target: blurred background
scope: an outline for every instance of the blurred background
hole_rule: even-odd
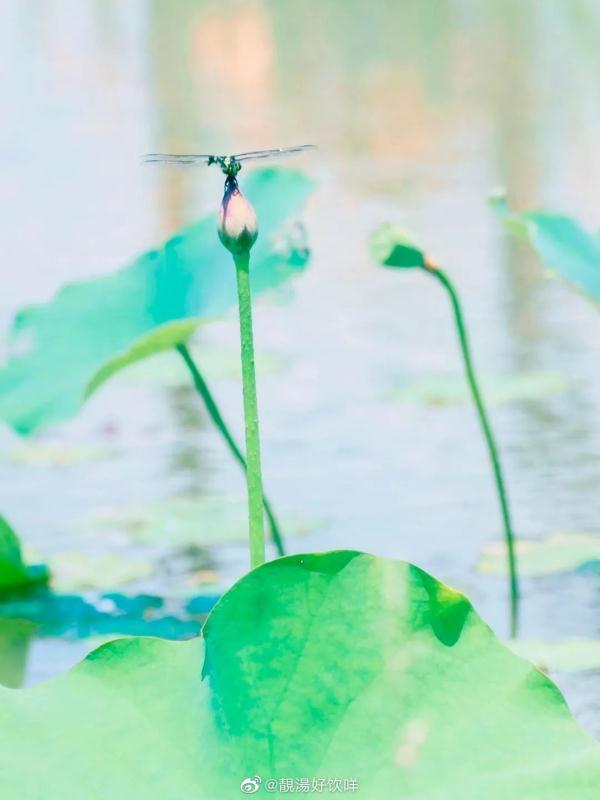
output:
[[[303,217],[312,254],[308,269],[287,290],[259,299],[255,313],[265,483],[293,551],[347,547],[412,561],[469,594],[479,612],[502,637],[506,635],[506,579],[481,570],[482,556],[502,537],[496,497],[478,424],[462,383],[461,365],[446,296],[425,274],[378,269],[368,258],[367,236],[379,222],[394,221],[409,229],[452,274],[461,293],[503,458],[516,531],[525,540],[595,533],[600,528],[600,320],[597,309],[565,284],[549,278],[527,245],[516,242],[486,206],[488,192],[501,184],[518,210],[543,207],[576,217],[591,230],[598,226],[600,171],[600,5],[594,0],[439,0],[422,4],[403,0],[292,2],[288,0],[128,0],[0,0],[0,200],[2,204],[0,326],[3,338],[18,307],[48,300],[64,282],[110,273],[206,212],[216,213],[223,186],[219,170],[142,167],[139,156],[147,152],[232,152],[315,142],[320,149],[291,161],[317,182]],[[222,509],[229,497],[240,512],[230,524],[243,528],[244,482],[174,358],[161,357],[110,382],[71,420],[24,441],[5,426],[0,431],[0,510],[18,531],[31,558],[46,561],[67,554],[72,565],[90,555],[88,589],[119,584],[169,597],[228,585],[247,568],[247,546],[230,535],[205,547],[181,546],[176,527],[202,525],[179,511],[178,498],[198,497]],[[564,570],[523,580],[523,637],[555,641],[600,638],[600,586],[598,571]],[[238,439],[243,433],[237,361],[237,320],[233,315],[202,327],[198,337],[212,387]],[[28,650],[27,684],[60,672],[85,655],[93,640],[37,639]],[[572,709],[587,729],[600,737],[600,670],[556,674]],[[138,509],[161,516],[162,537],[135,539]],[[108,553],[120,578],[103,571]]]

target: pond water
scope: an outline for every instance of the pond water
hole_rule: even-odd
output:
[[[48,0],[33,11],[19,0],[5,0],[0,7],[0,72],[3,289],[0,298],[2,332],[19,306],[49,299],[62,283],[110,272],[199,215],[217,208],[223,184],[217,170],[142,169],[138,156],[149,151],[231,151],[314,142],[320,150],[295,162],[318,182],[304,217],[312,251],[310,267],[291,288],[256,303],[256,344],[263,361],[259,382],[265,481],[276,509],[307,532],[287,539],[290,551],[349,547],[409,560],[469,594],[477,609],[502,637],[507,633],[506,580],[476,570],[485,545],[502,537],[496,498],[476,418],[467,401],[440,402],[439,375],[460,379],[461,367],[446,296],[425,275],[381,270],[368,260],[367,237],[376,224],[391,220],[411,229],[455,278],[463,299],[477,363],[493,385],[527,375],[535,390],[492,405],[518,536],[542,540],[555,533],[596,533],[600,526],[600,320],[597,309],[560,281],[551,280],[525,245],[515,244],[486,206],[486,195],[502,184],[516,208],[546,207],[579,217],[590,228],[598,225],[600,101],[600,6],[594,0],[563,3],[449,0],[427,4],[389,0],[365,5],[356,0],[298,3],[282,0],[160,2],[156,0]],[[92,559],[113,551],[138,573],[127,589],[172,596],[226,586],[247,569],[247,547],[231,538],[210,548],[179,551],[164,537],[137,544],[117,515],[181,497],[243,496],[244,483],[172,355],[109,382],[73,421],[46,430],[31,443],[4,429],[0,433],[0,508],[39,560],[76,552]],[[522,636],[531,640],[600,637],[600,585],[597,571],[523,579]],[[234,315],[201,329],[198,354],[209,359],[211,384],[234,431],[242,435],[239,383],[232,371],[238,342]],[[28,684],[63,671],[85,654],[96,641],[44,637],[31,645],[25,674]],[[589,731],[600,737],[600,672],[555,675],[574,712]]]

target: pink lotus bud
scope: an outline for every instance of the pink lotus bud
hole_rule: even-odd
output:
[[[239,189],[237,181],[234,176],[229,176],[225,183],[225,190],[219,215],[218,235],[221,241],[226,248],[235,255],[247,252],[251,249],[258,235],[258,227],[256,214],[253,207],[244,196]]]

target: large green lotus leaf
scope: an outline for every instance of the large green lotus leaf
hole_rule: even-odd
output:
[[[235,271],[230,257],[217,238],[215,214],[211,214],[182,231],[156,250],[146,253],[118,272],[97,279],[65,285],[51,302],[22,310],[13,321],[12,338],[18,351],[0,372],[0,416],[23,435],[76,413],[87,395],[118,369],[187,338],[199,322],[222,314],[236,302]],[[252,172],[244,183],[244,189],[256,208],[260,224],[260,236],[252,252],[252,280],[255,293],[273,287],[305,266],[307,254],[305,249],[284,247],[274,239],[288,217],[299,209],[311,190],[312,184],[302,173],[292,170],[266,169]]]
[[[520,574],[534,577],[576,571],[587,571],[600,570],[600,534],[574,533],[557,533],[544,540],[521,540],[516,543]],[[506,574],[506,557],[505,542],[491,542],[486,545],[478,564],[479,571],[488,574]]]
[[[33,585],[48,582],[48,569],[43,565],[27,566],[23,561],[20,542],[13,529],[4,518],[0,516],[0,595],[22,590]]]
[[[249,573],[223,597],[210,616],[200,639],[178,645],[151,639],[125,639],[104,644],[67,675],[35,688],[17,691],[0,690],[0,785],[2,796],[30,800],[166,800],[238,798],[242,780],[258,775],[262,782],[259,794],[266,795],[271,781],[330,780],[359,784],[355,795],[374,800],[397,797],[406,800],[514,800],[596,800],[600,779],[600,747],[576,725],[559,691],[545,675],[501,645],[464,597],[413,566],[347,551],[282,558]]]
[[[194,319],[167,323],[136,339],[128,349],[105,362],[92,376],[86,385],[84,395],[86,399],[112,376],[123,369],[151,357],[172,349],[178,344],[185,343],[198,327],[198,318]]]
[[[530,212],[519,214],[511,212],[503,196],[496,196],[490,199],[491,206],[505,223],[517,234],[526,236],[544,263],[556,271],[594,299],[600,302],[600,232],[592,233],[585,230],[574,220],[568,217],[541,211]]]

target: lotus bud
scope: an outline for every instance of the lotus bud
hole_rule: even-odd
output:
[[[218,234],[222,243],[232,254],[237,255],[249,252],[255,242],[258,235],[258,227],[256,214],[253,207],[240,191],[235,177],[230,176],[226,179],[224,194],[219,215]]]

